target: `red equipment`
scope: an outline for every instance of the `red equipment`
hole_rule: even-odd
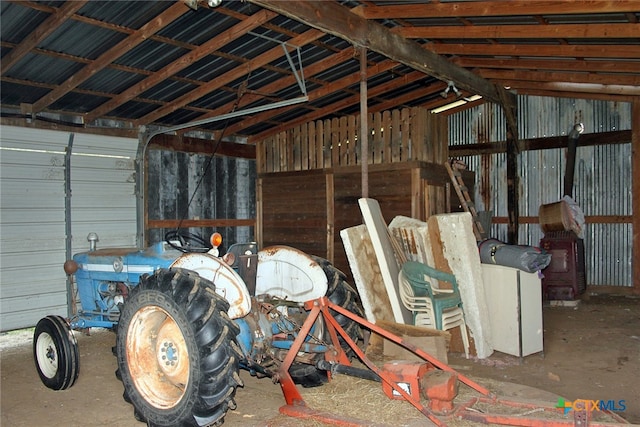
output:
[[[563,408],[536,405],[499,399],[488,390],[415,346],[404,342],[401,338],[334,304],[325,297],[305,302],[305,309],[311,310],[275,379],[280,383],[286,403],[279,411],[285,415],[301,418],[311,418],[327,423],[344,426],[371,426],[371,421],[360,420],[313,410],[307,406],[288,372],[291,365],[318,316],[322,315],[332,340],[333,348],[325,353],[326,362],[350,366],[350,362],[341,347],[338,337],[338,333],[367,367],[381,378],[384,387],[393,397],[400,396],[407,401],[438,426],[445,426],[447,420],[456,417],[478,422],[515,426],[580,426],[609,427],[618,426],[629,423],[615,414],[607,411],[615,422],[607,423],[595,422],[585,421],[585,411],[575,410],[573,419],[559,420],[537,418],[524,415],[507,415],[467,410],[479,402],[520,408],[531,414],[543,412],[558,414],[562,414]],[[364,327],[409,350],[424,359],[425,363],[406,362],[398,364],[397,369],[386,367],[382,369],[378,368],[351,339],[330,313],[330,309],[355,321]],[[457,379],[484,396],[473,399],[454,408],[453,401],[457,392]],[[429,401],[429,407],[425,407],[420,400],[420,393],[415,393],[413,388],[408,392],[401,383],[406,380],[423,391]],[[448,415],[438,417],[437,413]],[[419,378],[417,384],[413,378]]]

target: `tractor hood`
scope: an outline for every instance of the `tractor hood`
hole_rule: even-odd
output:
[[[75,254],[73,260],[79,265],[75,277],[99,280],[118,281],[128,283],[137,283],[141,274],[151,273],[159,268],[167,268],[182,254],[164,242],[160,242],[144,250],[140,250],[136,248],[108,248]]]

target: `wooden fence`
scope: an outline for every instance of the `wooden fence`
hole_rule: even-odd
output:
[[[257,161],[258,173],[284,172],[331,168],[341,166],[361,165],[360,116],[346,116],[342,117],[306,123],[257,143]],[[422,161],[441,164],[447,161],[447,151],[448,141],[446,117],[432,114],[424,108],[415,107],[396,110],[372,113],[368,115],[368,127],[370,131],[368,139],[368,164],[386,164],[411,161]]]

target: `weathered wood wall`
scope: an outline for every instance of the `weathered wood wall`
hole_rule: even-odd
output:
[[[201,153],[189,153],[167,149],[157,149],[149,149],[146,176],[147,186],[146,193],[145,225],[147,245],[163,240],[166,231],[173,230],[179,227],[201,235],[207,239],[213,231],[223,234],[224,248],[233,243],[255,240],[255,163],[247,159],[219,156],[212,157]]]
[[[339,232],[343,229],[363,223],[357,201],[362,195],[362,175],[359,116],[350,116],[330,120],[310,122],[258,143],[256,152],[258,173],[257,200],[259,242],[262,247],[275,244],[285,244],[328,259],[350,276],[350,270]],[[447,120],[420,108],[403,109],[370,114],[368,118],[370,133],[368,137],[368,196],[379,201],[386,222],[390,222],[398,214],[425,220],[431,215],[451,211],[451,205],[456,205],[458,200],[452,200],[448,175],[443,165],[448,159]],[[473,173],[466,176],[472,186]]]
[[[285,244],[328,259],[338,268],[350,276],[350,271],[339,231],[363,223],[357,201],[361,196],[361,168],[354,166],[303,171],[259,174],[257,195],[260,227],[259,235],[261,247],[278,244]],[[369,197],[378,200],[387,224],[397,215],[409,216],[423,220],[434,214],[455,211],[458,204],[455,194],[449,188],[449,178],[443,165],[414,161],[387,165],[371,165],[369,172]],[[473,188],[473,173],[467,172],[463,176],[469,187]]]
[[[306,123],[257,143],[258,173],[295,171],[357,165],[361,165],[360,126],[360,116],[344,117]],[[447,161],[447,125],[446,118],[432,114],[426,109],[415,107],[369,114],[368,119],[368,127],[370,131],[368,139],[368,156],[370,164],[387,164],[417,160],[438,163]]]

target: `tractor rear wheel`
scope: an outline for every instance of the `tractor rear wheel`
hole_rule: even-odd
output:
[[[314,258],[322,268],[327,277],[328,283],[327,297],[333,303],[355,314],[360,317],[364,317],[364,313],[356,291],[346,282],[346,275],[334,266],[328,260],[314,256]],[[333,310],[329,310],[331,314],[354,342],[361,345],[363,343],[364,335],[363,329],[360,324]],[[352,357],[353,352],[344,340],[339,336],[343,350]]]
[[[327,278],[328,283],[327,298],[335,304],[361,317],[364,315],[356,292],[346,281],[346,275],[338,269],[333,266],[328,260],[315,256],[311,256],[322,268]],[[294,363],[290,368],[289,372],[294,382],[305,387],[314,387],[322,385],[328,381],[327,372],[310,365],[299,363]],[[358,323],[330,309],[332,315],[347,334],[357,345],[362,345],[364,337],[363,329]],[[349,358],[354,357],[354,352],[344,339],[339,334],[338,339],[343,350]],[[323,341],[330,341],[329,333],[325,333]]]
[[[33,347],[33,353],[37,371],[41,380],[46,387],[55,390],[65,390],[74,385],[79,373],[79,354],[77,341],[68,323],[60,316],[51,315],[43,318],[38,322],[34,332]]]
[[[188,270],[176,269],[159,269],[152,275],[143,276],[139,284],[131,293],[122,311],[118,328],[116,347],[118,363],[118,372],[124,386],[124,399],[134,405],[135,417],[151,426],[197,426],[222,425],[227,409],[235,409],[235,387],[243,385],[237,370],[241,354],[235,338],[239,331],[237,326],[227,315],[229,303],[217,294],[213,283]]]

